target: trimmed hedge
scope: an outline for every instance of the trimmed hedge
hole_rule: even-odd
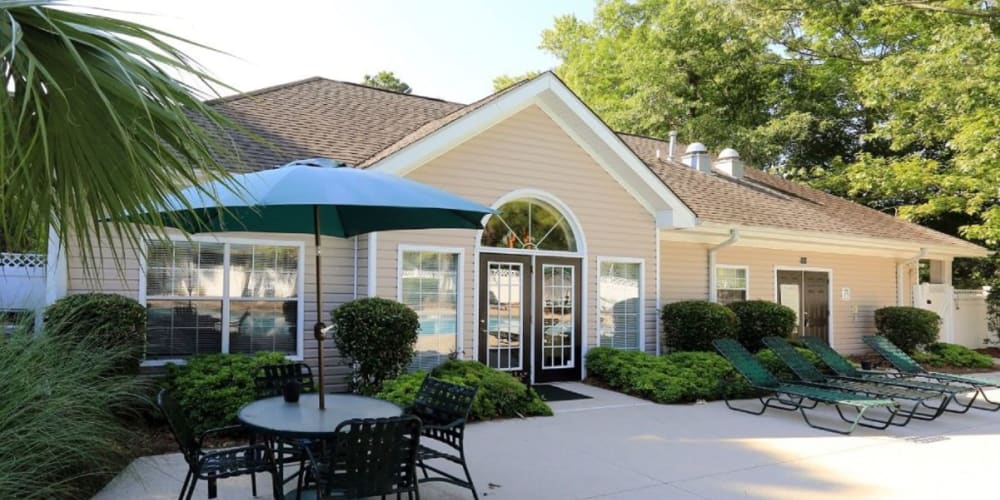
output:
[[[664,344],[670,351],[702,351],[713,352],[712,341],[718,338],[737,338],[738,320],[736,314],[728,308],[720,304],[699,300],[690,300],[665,305],[661,311],[664,331]]]
[[[380,390],[384,381],[401,375],[411,363],[420,325],[417,313],[402,303],[384,298],[372,297],[352,301],[339,306],[333,311],[334,341],[341,354],[356,362],[355,372],[350,383],[352,390],[365,394],[374,394]]]
[[[875,310],[875,321],[878,334],[886,337],[906,353],[911,354],[924,345],[932,344],[938,340],[941,318],[933,311],[907,306],[892,306]]]
[[[198,431],[232,425],[239,409],[254,400],[254,378],[261,366],[290,363],[282,353],[274,352],[259,352],[252,356],[241,354],[208,354],[189,357],[185,365],[167,364],[168,375],[162,380],[163,387],[167,388],[185,411],[193,426]]]
[[[763,349],[755,354],[756,359],[767,369],[781,380],[792,381],[798,380],[798,377],[769,349]],[[795,347],[796,351],[810,361],[815,367],[821,371],[826,372],[827,368],[818,356],[810,350],[799,347]]]
[[[763,337],[774,336],[789,338],[795,330],[796,324],[796,316],[794,311],[787,306],[764,300],[752,300],[741,302],[735,302],[727,306],[736,314],[739,323],[737,337],[741,344],[752,352],[757,352],[765,347],[762,341]]]
[[[925,347],[923,352],[918,351],[912,354],[916,361],[938,367],[983,368],[993,368],[993,362],[991,357],[977,352],[963,346],[949,343],[934,343]]]
[[[100,293],[85,293],[64,297],[46,308],[44,314],[44,332],[49,335],[78,344],[87,344],[99,349],[124,351],[125,355],[116,357],[118,363],[109,370],[115,374],[137,375],[145,351],[147,316],[145,308],[135,300],[121,295]]]
[[[445,381],[469,387],[480,387],[470,411],[470,420],[489,420],[499,418],[530,416],[549,416],[553,413],[548,406],[534,391],[529,389],[519,380],[507,373],[494,370],[479,362],[452,359],[432,370],[431,376]],[[427,373],[420,371],[385,381],[383,388],[375,397],[393,402],[404,407],[411,405]]]
[[[716,400],[726,396],[732,398],[749,396],[752,392],[744,380],[737,375],[729,363],[718,354],[707,352],[677,352],[661,356],[635,351],[625,351],[604,347],[589,349],[587,356],[587,367],[589,376],[612,389],[663,404]]]

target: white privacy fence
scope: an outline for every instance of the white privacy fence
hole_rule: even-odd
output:
[[[0,253],[0,314],[0,328],[13,317],[8,313],[26,311],[41,311],[45,304],[46,284],[46,270],[47,260],[45,254]]]
[[[915,306],[936,312],[943,319],[940,336],[940,341],[958,344],[971,348],[982,347],[985,339],[991,336],[987,326],[986,291],[981,289],[957,290],[948,285],[923,283],[914,287],[913,296]]]

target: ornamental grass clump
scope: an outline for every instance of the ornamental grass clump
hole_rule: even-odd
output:
[[[119,357],[120,364],[112,369],[125,374],[134,375],[138,374],[145,347],[147,319],[146,309],[135,300],[118,294],[96,293],[74,294],[60,299],[45,309],[44,317],[45,331],[48,335],[62,337],[71,342],[87,341],[100,348],[115,349],[124,349],[126,356]]]
[[[102,346],[46,335],[34,336],[29,333],[16,333],[8,338],[0,337],[0,498],[25,500],[90,498],[109,479],[120,472],[132,458],[136,437],[129,424],[148,403],[142,396],[146,391],[143,383],[135,377],[110,374],[131,354],[120,348]]]

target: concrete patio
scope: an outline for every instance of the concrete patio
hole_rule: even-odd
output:
[[[997,473],[995,455],[1000,446],[1000,414],[974,410],[964,415],[947,414],[932,422],[914,422],[906,427],[880,431],[861,429],[849,438],[808,428],[796,413],[773,411],[757,417],[729,411],[721,402],[693,405],[658,405],[581,384],[563,384],[571,390],[591,395],[593,399],[552,403],[557,416],[474,424],[468,427],[467,447],[471,470],[482,497],[502,499],[677,499],[774,498],[778,499],[903,498],[987,498],[995,487],[991,479]],[[176,499],[186,469],[179,454],[140,458],[94,499]],[[219,481],[219,499],[250,499],[249,477]],[[451,500],[471,497],[468,491],[433,483],[421,488],[422,498]],[[206,499],[205,483],[199,483],[194,499]],[[822,410],[822,414],[835,419],[832,410]],[[261,490],[268,489],[266,475]]]

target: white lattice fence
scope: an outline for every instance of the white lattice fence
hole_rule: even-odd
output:
[[[0,253],[0,311],[33,310],[40,310],[44,305],[46,286],[46,270],[47,260],[45,254],[4,253]]]

